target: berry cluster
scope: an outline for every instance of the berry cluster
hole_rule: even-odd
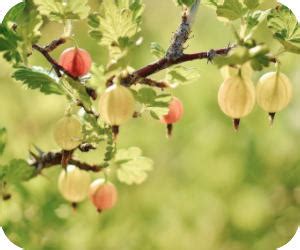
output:
[[[277,72],[273,72],[267,73],[260,78],[256,87],[251,79],[253,72],[250,64],[247,63],[236,67],[226,66],[221,69],[221,73],[224,79],[224,81],[219,89],[218,98],[218,102],[221,109],[225,114],[233,119],[235,129],[239,128],[240,119],[248,115],[253,109],[256,102],[264,111],[268,112],[272,123],[276,113],[284,109],[290,102],[292,98],[292,86],[288,77],[279,71],[279,67],[277,68]]]
[[[91,183],[90,175],[85,171],[81,170],[75,166],[71,165],[67,165],[60,175],[58,182],[59,189],[64,198],[75,206],[79,202],[83,201],[89,193],[90,199],[99,212],[113,207],[117,201],[117,192],[115,187],[112,183],[107,181],[107,177],[104,179],[98,179]],[[98,108],[100,117],[106,124],[112,128],[115,140],[119,131],[119,126],[125,123],[134,116],[136,103],[133,95],[129,88],[124,87],[119,82],[115,82],[106,89],[99,99]],[[58,146],[65,152],[71,152],[84,143],[83,127],[80,120],[73,115],[68,114],[58,121],[54,129],[54,138]],[[91,58],[88,52],[79,48],[69,48],[63,52],[60,58],[60,65],[70,74],[75,77],[83,77],[90,71],[91,65]],[[172,125],[180,120],[183,115],[183,104],[178,98],[173,97],[169,104],[169,109],[168,113],[160,118],[160,122],[167,125],[168,133],[170,137],[172,130]]]

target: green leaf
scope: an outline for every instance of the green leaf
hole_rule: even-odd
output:
[[[142,150],[136,147],[132,147],[128,149],[122,149],[118,151],[115,157],[115,162],[120,166],[117,171],[117,176],[120,181],[129,185],[136,184],[140,184],[146,180],[149,172],[153,169],[153,161],[146,157],[142,156]]]
[[[243,6],[239,0],[223,0],[225,1],[221,4],[219,4],[218,3],[216,12],[219,17],[222,17],[231,21],[234,20],[235,20],[241,17],[246,13],[247,9],[243,7]]]
[[[31,166],[24,160],[20,159],[13,159],[8,165],[2,166],[0,168],[0,180],[7,182],[12,184],[17,183],[24,181],[26,181],[33,177],[35,173],[35,169]]]
[[[239,46],[233,49],[229,52],[227,56],[218,56],[214,58],[214,62],[220,67],[224,66],[225,65],[241,65],[250,60],[249,50],[247,48]]]
[[[0,128],[0,157],[3,153],[6,145],[7,139],[7,132],[5,128],[1,127]]]
[[[24,9],[20,12],[16,22],[17,26],[16,31],[17,33],[21,38],[20,48],[22,52],[22,58],[24,63],[27,64],[27,60],[28,54],[32,53],[32,44],[37,43],[41,35],[40,30],[40,29],[42,25],[43,24],[42,19],[31,0],[26,0]]]
[[[42,24],[42,20],[37,11],[35,7],[30,0],[26,0],[26,1],[18,4],[13,7],[6,15],[0,27],[0,51],[4,51],[4,58],[9,61],[12,61],[15,65],[22,61],[26,64],[28,55],[32,50],[32,44],[37,42],[41,35],[39,30]]]
[[[99,44],[108,48],[110,59],[110,66],[116,64],[127,55],[129,49],[140,44],[141,38],[137,36],[140,31],[141,17],[144,7],[140,0],[121,0],[115,1],[107,0],[103,0],[100,11],[99,13],[94,13],[89,16],[89,24],[91,28],[89,33],[91,37],[97,40]]]
[[[170,94],[157,94],[156,91],[151,88],[147,87],[143,87],[145,88],[142,88],[137,91],[132,91],[134,95],[136,100],[142,104],[143,104],[144,110],[150,112],[150,114],[153,118],[158,119],[162,116],[168,113],[168,107],[172,97],[171,96]]]
[[[157,43],[156,42],[152,42],[150,45],[150,51],[154,57],[157,57],[155,58],[159,59],[165,56],[166,52],[167,51],[163,48]]]
[[[253,33],[266,18],[268,13],[266,12],[268,11],[256,11],[248,15],[247,16],[245,20],[246,20],[247,28],[247,32],[245,33],[249,34]]]
[[[290,9],[283,5],[271,11],[267,18],[267,24],[269,28],[273,34],[274,38],[278,40],[284,47],[287,51],[295,53],[300,54],[300,26],[295,16]]]
[[[88,83],[91,87],[95,88],[99,91],[103,90],[105,87],[105,83],[106,79],[105,74],[105,70],[103,65],[97,65],[94,63],[93,62],[90,72],[91,76],[89,80],[88,79]]]
[[[258,1],[260,0],[244,0],[244,4],[250,9],[254,9],[258,7],[260,2]]]
[[[8,26],[9,24],[9,22],[16,22],[18,18],[22,13],[24,10],[25,6],[25,2],[21,2],[12,7],[7,13],[4,18],[2,22],[2,24]]]
[[[88,0],[70,0],[65,2],[61,0],[46,0],[48,1],[40,0],[34,0],[34,2],[38,7],[39,12],[44,16],[48,17],[51,21],[61,22],[62,23],[66,21],[67,20],[80,20],[84,19],[88,16],[90,9],[88,5]]]
[[[47,71],[40,67],[31,67],[33,68],[20,67],[13,73],[12,77],[21,82],[31,89],[39,89],[42,93],[47,94],[59,94],[57,95],[64,94],[60,85],[58,85],[58,81],[57,77],[53,76],[55,75],[47,72]]]
[[[7,61],[12,62],[15,64],[19,63],[21,60],[21,55],[18,46],[21,39],[14,31],[3,24],[0,24],[0,52],[4,52],[4,57]]]
[[[135,97],[138,102],[146,104],[150,104],[154,102],[157,96],[156,92],[152,88],[144,87],[146,88],[142,88],[136,93]]]
[[[200,78],[200,74],[199,70],[195,68],[191,68],[185,67],[181,65],[178,65],[168,69],[167,72],[166,77],[166,81],[176,85],[183,84],[187,84],[191,83]]]

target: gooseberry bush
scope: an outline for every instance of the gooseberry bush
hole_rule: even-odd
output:
[[[145,7],[142,0],[98,0],[98,11],[92,12],[87,0],[25,0],[12,8],[6,15],[0,26],[0,50],[3,56],[11,65],[14,71],[12,77],[28,88],[37,90],[46,95],[58,95],[68,99],[68,104],[65,108],[65,116],[61,118],[53,129],[53,136],[60,150],[45,152],[36,145],[29,153],[30,159],[14,159],[0,167],[1,194],[4,200],[11,198],[10,186],[34,178],[53,166],[61,166],[61,173],[58,178],[58,188],[62,196],[74,206],[88,197],[99,212],[112,208],[116,204],[118,195],[114,184],[110,182],[112,172],[122,182],[130,185],[143,183],[153,167],[152,160],[144,156],[138,147],[118,149],[118,137],[122,135],[122,128],[129,121],[149,115],[167,129],[167,136],[172,135],[172,128],[184,115],[184,106],[178,98],[172,95],[170,90],[191,81],[201,81],[198,71],[184,66],[185,62],[196,60],[206,60],[213,67],[218,67],[224,80],[215,96],[221,111],[233,120],[234,128],[238,129],[242,118],[250,114],[256,104],[274,120],[275,114],[285,109],[292,99],[292,85],[288,77],[281,71],[282,57],[285,53],[300,54],[300,27],[291,10],[274,0],[177,0],[173,2],[183,11],[178,29],[174,33],[169,48],[164,48],[157,43],[152,43],[149,50],[156,57],[156,61],[136,69],[132,68],[127,59],[133,49],[143,42],[141,26],[143,12]],[[235,40],[221,48],[188,54],[184,52],[188,39],[192,40],[193,23],[200,4],[213,8],[219,21],[225,25],[230,26]],[[95,43],[107,49],[109,57],[106,63],[101,65],[94,62],[95,58],[100,56],[80,46],[72,30],[78,21],[85,22],[89,28],[85,34],[93,38]],[[74,156],[75,151],[88,152],[99,147],[105,148],[103,161],[95,166],[82,161]],[[61,37],[55,37],[45,45],[41,45],[42,27],[49,22],[61,23]],[[255,32],[262,27],[270,30],[274,39],[280,46],[273,48],[267,44],[254,38]],[[30,65],[30,57],[36,53],[40,54],[50,66]],[[3,152],[6,144],[6,128],[0,128],[0,156]],[[58,58],[52,57],[52,52],[65,43],[71,45]],[[253,80],[253,73],[262,71],[271,66],[273,71],[261,76],[257,84]],[[165,75],[159,81],[150,76],[164,69]],[[97,173],[103,173],[100,179]],[[117,171],[109,171],[112,167]]]

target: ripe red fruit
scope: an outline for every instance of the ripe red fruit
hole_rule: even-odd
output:
[[[161,122],[167,124],[172,124],[177,122],[182,118],[184,110],[182,102],[178,99],[179,98],[174,97],[173,98],[169,105],[169,111],[167,115],[165,115],[161,118]]]
[[[91,57],[87,51],[86,50],[75,47],[76,48],[71,48],[67,49],[62,53],[60,57],[59,64],[73,76],[76,77],[80,77],[86,75],[89,71],[91,67],[92,61]]]
[[[112,183],[108,182],[107,181],[106,183],[104,179],[97,179],[90,185],[89,196],[91,200],[99,212],[100,212],[104,210],[110,209],[115,206],[115,205],[117,201],[117,191],[115,187]]]

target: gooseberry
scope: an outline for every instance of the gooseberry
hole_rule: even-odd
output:
[[[66,116],[59,120],[56,125],[54,129],[54,138],[59,147],[60,147],[65,150],[71,150],[75,148],[80,145],[82,138],[82,126],[79,120],[76,118],[72,116]]]
[[[240,73],[241,72],[242,77],[250,79],[252,77],[253,71],[252,67],[251,67],[250,63],[246,63],[242,65],[229,66],[231,65],[229,65],[223,66],[220,70],[222,76],[224,80],[234,76],[238,76]]]
[[[99,103],[99,110],[100,116],[107,124],[112,125],[115,129],[117,134],[117,127],[123,124],[129,120],[133,116],[135,107],[135,101],[131,91],[127,88],[118,84],[114,84],[106,89],[100,98]]]
[[[253,84],[251,80],[244,78],[240,76],[234,76],[225,80],[222,84],[219,89],[218,96],[218,102],[221,109],[225,114],[233,119],[235,128],[238,129],[239,125],[240,118],[247,116],[253,109],[255,104],[255,89]]]
[[[111,182],[107,182],[103,179],[96,179],[90,186],[89,192],[89,196],[92,202],[99,212],[103,211],[104,210],[110,209],[115,206],[115,205],[117,201],[117,191],[115,187]]]
[[[74,204],[75,204],[84,200],[87,196],[90,183],[90,174],[85,171],[81,170],[78,168],[72,165],[68,165],[66,169],[62,170],[62,171],[59,176],[58,181],[58,187],[60,192],[65,199]]]
[[[92,61],[91,57],[87,51],[83,49],[75,47],[76,48],[70,48],[65,50],[61,55],[59,60],[59,64],[73,76],[76,77],[81,77],[85,75],[89,72],[91,67]]]
[[[260,78],[256,88],[257,100],[258,105],[265,111],[269,113],[272,119],[273,119],[276,113],[284,109],[290,102],[292,98],[292,85],[289,79],[285,74],[277,72],[269,72],[264,75]]]
[[[167,124],[172,124],[177,122],[182,118],[184,110],[182,102],[177,98],[175,97],[174,96],[169,104],[169,109],[168,114],[165,115],[161,118],[161,122]]]
[[[182,102],[177,98],[175,97],[174,96],[169,104],[169,109],[168,114],[165,115],[161,117],[160,121],[163,123],[167,124],[167,135],[169,138],[172,134],[173,126],[173,124],[177,122],[182,118],[184,110]]]

